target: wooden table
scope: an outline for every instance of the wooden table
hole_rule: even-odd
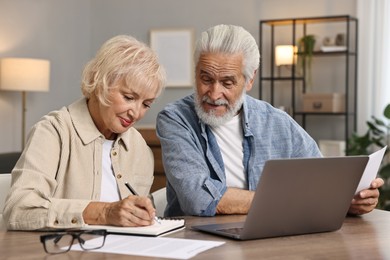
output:
[[[215,259],[219,260],[232,259],[236,260],[243,259],[390,259],[390,212],[379,210],[374,211],[361,217],[347,217],[341,229],[337,231],[324,233],[244,241],[236,241],[191,230],[191,226],[195,224],[218,223],[243,220],[246,216],[221,216],[209,218],[201,217],[188,217],[186,229],[170,235],[169,237],[225,241],[224,245],[201,253],[192,259]],[[0,228],[0,259],[75,259],[149,259],[142,257],[123,255],[71,251],[60,255],[46,255],[39,240],[40,232],[6,231],[3,224]]]

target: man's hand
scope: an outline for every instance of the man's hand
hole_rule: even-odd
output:
[[[377,179],[373,180],[369,189],[363,190],[356,194],[353,199],[350,207],[348,212],[349,214],[358,215],[365,214],[371,212],[377,206],[379,197],[380,194],[378,189],[384,184],[384,183],[383,179],[379,178],[375,178]]]
[[[129,196],[121,201],[109,203],[101,202],[92,202],[84,209],[83,216],[85,223],[90,224],[110,225],[119,226],[147,226],[153,224],[155,215],[155,210],[152,204],[151,200],[146,197],[134,196]]]
[[[217,214],[247,214],[251,205],[254,196],[254,192],[253,191],[243,190],[236,188],[227,188],[226,192],[225,193],[222,197],[217,206],[216,213]]]

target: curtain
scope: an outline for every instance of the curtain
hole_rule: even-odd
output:
[[[370,119],[372,115],[382,118],[383,111],[386,105],[390,103],[390,0],[357,0],[357,16],[359,25],[358,72],[358,133],[363,133],[367,129],[366,125],[366,121]]]

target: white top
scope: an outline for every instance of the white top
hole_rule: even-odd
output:
[[[241,113],[232,118],[232,119],[223,125],[215,127],[211,127],[212,132],[215,136],[221,152],[225,168],[226,182],[228,187],[233,187],[243,189],[247,189],[247,183],[244,170],[243,157],[243,131],[241,125],[242,118]]]
[[[112,140],[106,140],[103,145],[102,160],[102,175],[101,190],[100,201],[105,202],[110,202],[119,201],[120,199],[119,191],[117,185],[117,184],[112,168],[112,166],[110,154],[114,141]]]

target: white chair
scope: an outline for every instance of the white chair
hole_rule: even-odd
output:
[[[0,175],[0,214],[2,214],[5,202],[5,200],[11,185],[11,174],[9,173],[3,173],[1,174]]]
[[[163,217],[164,215],[164,211],[167,204],[166,193],[166,187],[165,187],[156,191],[151,194],[153,198],[154,203],[156,208],[156,215],[159,217]]]

